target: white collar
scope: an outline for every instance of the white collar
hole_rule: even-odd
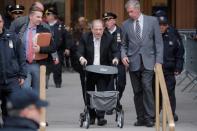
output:
[[[114,30],[109,30],[110,34],[112,34],[116,31],[117,27],[116,26],[112,29]]]
[[[98,39],[94,37],[93,38],[94,43],[96,40],[99,41],[102,39],[100,38]]]
[[[137,20],[135,20],[135,23],[138,19],[139,23],[143,22],[143,17],[142,12]]]
[[[49,23],[50,26],[52,26],[56,24],[57,22],[57,20],[54,21]]]

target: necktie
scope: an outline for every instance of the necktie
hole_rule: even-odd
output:
[[[32,41],[33,37],[32,32],[32,28],[30,28],[28,34],[28,44],[27,48],[28,46],[27,51],[27,61],[30,63],[34,62],[33,61],[33,39]]]
[[[141,34],[140,36],[141,32],[141,28],[139,22],[139,20],[137,20],[136,23],[136,27],[135,32],[136,30],[136,36],[138,40],[141,40]]]

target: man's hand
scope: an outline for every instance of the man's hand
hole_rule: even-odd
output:
[[[158,63],[156,63],[154,67],[154,72],[156,72],[156,67],[162,64]]]
[[[40,51],[40,46],[36,44],[34,44],[33,48],[35,53],[39,53]]]
[[[119,62],[117,58],[114,58],[112,61],[113,66],[114,65],[118,65]]]
[[[64,54],[67,56],[71,55],[70,54],[70,50],[69,49],[65,49]]]
[[[59,59],[57,58],[56,57],[53,61],[53,62],[55,65],[59,64]]]
[[[129,67],[129,61],[128,57],[124,57],[122,60],[123,64],[127,67]]]
[[[80,63],[82,66],[87,64],[87,60],[83,57],[80,57],[79,62],[80,60]]]
[[[19,83],[20,86],[24,84],[24,79],[20,78],[18,79]]]

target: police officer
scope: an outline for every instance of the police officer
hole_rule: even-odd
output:
[[[4,27],[7,29],[9,29],[10,26],[12,21],[13,21],[13,19],[11,13],[12,5],[7,5],[6,8],[4,16],[3,20],[4,18]]]
[[[103,14],[103,19],[105,23],[105,28],[106,26],[105,31],[106,31],[112,35],[113,35],[114,40],[117,47],[118,47],[120,53],[121,44],[121,40],[122,34],[121,28],[116,25],[116,21],[117,15],[111,12],[107,12]],[[122,62],[120,60],[118,67],[118,83],[117,88],[119,92],[119,96],[121,100],[123,93],[125,89],[126,81],[126,69]],[[120,108],[122,107],[120,104]],[[109,111],[108,113],[110,114]]]
[[[14,20],[19,17],[23,15],[25,7],[21,5],[17,5],[19,4],[16,5],[11,7],[11,13],[13,20]]]
[[[171,32],[171,33],[176,35],[176,36],[179,40],[180,41],[182,42],[182,39],[177,29],[171,25],[169,23],[168,26],[168,31]],[[162,10],[157,10],[159,11],[156,11],[153,15],[158,18],[160,17],[164,17],[167,18],[167,13],[166,12]]]
[[[12,94],[8,100],[7,104],[8,112],[9,116],[5,118],[4,127],[0,130],[3,131],[36,131],[39,129],[41,121],[41,109],[42,107],[46,107],[48,104],[48,102],[40,99],[36,93],[31,90],[25,89],[21,89],[20,91],[16,91],[16,92]]]
[[[49,7],[46,11],[45,13],[46,21],[49,25],[51,29],[51,31],[53,35],[54,42],[56,45],[56,49],[58,53],[59,59],[59,63],[54,64],[50,65],[47,65],[47,84],[49,79],[50,73],[52,73],[53,71],[53,76],[56,87],[56,88],[60,88],[62,83],[62,67],[64,59],[64,55],[65,53],[68,57],[70,54],[70,49],[69,45],[71,42],[71,37],[69,33],[67,31],[64,24],[58,20],[58,16],[57,9],[54,7]]]
[[[183,69],[184,59],[184,49],[182,41],[181,42],[175,32],[173,32],[169,31],[169,26],[168,22],[167,17],[161,16],[159,17],[158,18],[159,22],[164,44],[164,55],[163,70],[166,83],[169,97],[174,118],[175,121],[178,121],[178,117],[175,112],[176,108],[176,104],[175,89],[176,81],[175,76],[180,74],[181,73]]]
[[[2,16],[0,13],[0,100],[2,101],[2,105],[1,105],[3,113],[3,119],[7,114],[6,105],[6,101],[10,94],[11,94],[16,91],[14,90],[20,89],[20,87],[24,82],[24,78],[25,80],[27,72],[26,70],[26,66],[25,53],[24,48],[20,40],[16,35],[10,32],[6,29],[4,27],[4,22],[2,18]]]

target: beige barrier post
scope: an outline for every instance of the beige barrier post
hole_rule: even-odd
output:
[[[155,122],[156,126],[156,131],[160,131],[160,118],[159,120],[160,116],[159,118],[160,114],[159,112],[160,108],[160,104],[159,100],[160,102],[159,98],[160,98],[159,90],[160,86],[159,88],[159,82],[157,74],[155,76],[155,91],[156,95],[155,99],[156,103],[156,124]]]
[[[159,126],[160,120],[159,122],[160,118],[159,112],[160,106],[159,105],[160,96],[162,96],[162,131],[168,131],[166,130],[169,129],[169,131],[175,131],[175,125],[172,112],[170,103],[168,94],[166,85],[162,69],[162,67],[163,66],[159,65],[157,66],[156,67],[156,73],[155,71],[156,75],[155,74],[156,78],[156,90],[155,88],[156,92],[156,127],[155,125],[156,131],[159,131],[160,129],[160,124]],[[161,89],[161,95],[159,95],[160,91],[159,89]],[[168,128],[167,127],[167,121],[168,123]]]
[[[42,65],[40,67],[40,97],[41,99],[46,100],[46,66]],[[41,120],[40,127],[41,125],[40,130],[41,131],[46,131],[46,110],[47,109],[43,108],[41,110]]]

